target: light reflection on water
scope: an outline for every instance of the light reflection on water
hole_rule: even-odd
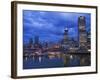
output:
[[[48,68],[63,67],[67,67],[82,66],[89,66],[90,64],[90,54],[89,56],[85,56],[81,57],[80,55],[75,56],[77,55],[65,55],[67,56],[64,55],[60,57],[56,56],[50,56],[46,55],[44,56],[30,56],[28,59],[27,57],[23,59],[23,69],[27,69],[42,68]]]

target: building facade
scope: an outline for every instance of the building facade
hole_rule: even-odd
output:
[[[79,33],[79,47],[82,48],[86,48],[87,42],[87,37],[86,24],[86,20],[84,16],[80,16],[78,19],[78,27],[79,31],[78,29]]]
[[[63,50],[67,50],[67,52],[70,46],[69,43],[68,33],[68,29],[66,29],[68,28],[64,29],[63,38],[62,42],[62,46]]]

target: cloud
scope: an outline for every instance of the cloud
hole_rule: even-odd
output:
[[[24,27],[23,25],[24,32],[25,36],[24,34],[24,39],[27,39],[24,41],[28,40],[29,37],[34,37],[35,35],[39,35],[42,40],[46,40],[47,39],[52,40],[52,39],[54,40],[61,39],[62,36],[63,38],[64,29],[67,28],[68,28],[69,32],[69,35],[72,37],[74,37],[78,35],[78,29],[77,31],[78,23],[78,17],[82,15],[86,16],[89,19],[85,19],[87,20],[87,26],[90,27],[90,15],[88,14],[72,13],[58,12],[50,12],[42,11],[38,11],[24,10],[23,13],[23,21]]]
[[[42,28],[42,29],[44,28],[45,29],[46,28],[46,29],[49,29],[54,27],[53,23],[49,22],[48,21],[42,17],[43,16],[43,14],[46,14],[44,12],[39,12],[38,17],[34,17],[34,16],[37,16],[37,14],[34,12],[34,16],[28,16],[24,18],[24,24],[26,27],[33,27],[33,28],[38,28],[41,29]],[[25,13],[29,14],[29,12],[27,13],[27,11]],[[33,14],[32,14],[33,15]],[[42,15],[42,16],[41,15]]]

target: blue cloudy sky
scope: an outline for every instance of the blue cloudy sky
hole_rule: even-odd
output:
[[[80,13],[64,12],[59,12],[45,11],[41,11],[27,10],[23,10],[23,39],[24,43],[28,43],[29,39],[32,38],[33,38],[34,41],[34,36],[39,36],[40,41],[53,41],[55,42],[61,40],[63,37],[63,33],[65,28],[68,28],[68,33],[69,37],[74,38],[76,40],[77,40],[78,32],[78,17],[81,16],[85,16],[86,18],[86,30],[89,31],[90,29],[90,25],[91,15],[88,13]]]

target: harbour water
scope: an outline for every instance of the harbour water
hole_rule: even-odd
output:
[[[64,55],[66,54],[58,56],[56,55],[55,57],[54,55],[50,56],[51,55],[47,56],[49,55],[36,56],[24,57],[23,60],[23,69],[28,69],[43,68],[49,68],[64,67],[70,67],[85,66],[90,66],[91,64],[90,58],[90,54],[84,54],[86,55],[82,54],[78,55],[80,54],[75,55],[77,54],[70,54]]]

